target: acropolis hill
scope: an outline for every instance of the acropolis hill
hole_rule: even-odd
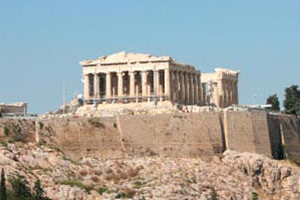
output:
[[[277,159],[283,158],[283,146],[290,146],[285,150],[290,160],[300,163],[300,141],[298,136],[299,128],[295,117],[282,115],[278,113],[268,112],[263,109],[254,109],[238,105],[238,85],[239,71],[217,68],[214,73],[202,73],[190,64],[179,63],[169,56],[155,56],[148,54],[143,54],[121,52],[114,54],[100,57],[94,60],[81,61],[83,81],[83,104],[73,112],[69,113],[67,122],[63,119],[51,120],[51,116],[46,117],[45,126],[51,128],[51,133],[44,133],[45,130],[36,129],[35,134],[36,141],[43,140],[43,135],[55,135],[59,142],[59,146],[70,155],[79,158],[86,155],[110,157],[121,152],[136,155],[152,154],[161,156],[182,157],[200,157],[204,159],[210,159],[215,155],[220,155],[226,150],[257,153]],[[102,127],[101,129],[94,129],[91,125]],[[80,118],[74,120],[72,116]]]
[[[248,199],[285,199],[300,200],[300,170],[295,164],[300,165],[300,126],[297,117],[259,108],[239,105],[238,90],[239,71],[217,68],[214,73],[202,73],[192,65],[179,63],[169,56],[159,57],[146,54],[137,54],[121,52],[89,61],[81,61],[83,73],[83,98],[74,98],[70,104],[64,104],[56,114],[49,113],[33,119],[13,118],[0,117],[0,165],[9,176],[20,174],[28,179],[31,187],[37,178],[41,180],[46,196],[54,200],[79,200],[124,199],[144,200],[149,199],[198,199],[202,200],[223,199],[233,200]],[[3,104],[2,109],[6,114],[12,111],[24,112],[24,104],[11,106]]]

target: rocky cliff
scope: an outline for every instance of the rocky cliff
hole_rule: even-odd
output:
[[[261,155],[246,153],[238,153],[231,151],[226,151],[221,157],[213,157],[212,162],[204,161],[198,158],[164,158],[156,156],[130,157],[132,156],[110,159],[97,159],[85,157],[75,161],[57,149],[31,143],[27,144],[17,142],[0,147],[0,167],[4,169],[8,178],[17,173],[24,175],[32,186],[35,180],[40,179],[47,196],[54,200],[63,200],[128,199],[199,199],[203,200],[218,199],[231,199],[235,200],[246,199],[287,199],[296,200],[300,198],[300,171],[298,167],[285,161],[275,161]]]

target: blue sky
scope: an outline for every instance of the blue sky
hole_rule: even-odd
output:
[[[171,0],[123,0],[115,1],[87,0],[83,1],[69,0],[0,0],[0,67],[1,71],[0,88],[0,102],[28,101],[29,105],[29,112],[42,113],[48,110],[56,110],[62,102],[62,86],[65,81],[68,100],[74,92],[82,92],[81,68],[78,62],[85,59],[94,59],[100,56],[114,53],[120,51],[148,53],[156,55],[170,55],[178,61],[192,64],[203,72],[209,72],[219,65],[226,68],[237,69],[241,71],[239,88],[240,104],[264,104],[267,96],[276,93],[283,99],[284,89],[292,84],[300,85],[300,1],[253,0],[249,1],[233,0],[220,1],[212,0],[207,1]]]

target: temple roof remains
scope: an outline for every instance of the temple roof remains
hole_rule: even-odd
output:
[[[156,62],[167,61],[171,61],[171,57],[169,56],[165,56],[159,57],[148,54],[132,53],[127,53],[124,51],[123,51],[111,55],[99,57],[98,59],[94,60],[89,60],[81,61],[80,64],[83,65],[88,65],[105,64],[109,64],[126,63],[131,62],[129,63],[136,62]]]

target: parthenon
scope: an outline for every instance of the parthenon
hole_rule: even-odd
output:
[[[155,101],[156,102],[167,101],[173,104],[194,105],[209,105],[207,94],[207,84],[201,82],[201,72],[191,65],[177,62],[168,56],[158,57],[147,54],[141,54],[127,53],[123,51],[112,55],[101,57],[95,60],[81,61],[80,63],[83,67],[84,101],[85,105],[94,104],[128,103],[147,102]],[[214,98],[214,104],[220,107],[227,106],[231,104],[238,103],[237,97],[237,93],[228,93],[231,95],[235,94],[236,96],[226,99],[225,103],[220,103],[218,99]],[[222,94],[222,90],[214,89],[214,95]],[[237,88],[237,72],[234,79]],[[225,75],[220,78],[229,78]],[[229,73],[230,78],[234,73]]]

